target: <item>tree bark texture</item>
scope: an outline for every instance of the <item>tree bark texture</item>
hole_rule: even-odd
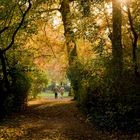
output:
[[[9,84],[7,71],[6,66],[4,55],[3,52],[2,54],[0,49],[0,58],[2,67],[3,79],[5,83],[5,86],[8,92],[9,88],[10,90],[10,85]]]
[[[129,19],[130,27],[133,37],[132,39],[133,53],[133,57],[134,71],[136,76],[139,76],[138,70],[137,57],[136,49],[137,49],[138,35],[134,27],[133,21],[130,9],[128,5],[127,5],[128,19]]]
[[[71,13],[70,8],[70,4],[69,6],[70,1],[68,0],[64,0],[60,3],[61,5],[60,10],[61,16],[62,14],[62,18],[64,29],[64,33],[66,41],[67,52],[68,56],[69,68],[72,66],[77,58],[77,48],[76,44],[73,30],[72,25]],[[70,79],[71,83],[71,86],[73,90],[74,94],[74,98],[77,99],[78,88],[77,86],[78,82],[79,81],[75,80],[74,81]]]
[[[121,76],[122,71],[123,67],[123,62],[122,58],[123,60],[122,44],[122,36],[121,31],[122,19],[121,6],[121,2],[118,0],[114,0],[112,1],[113,11],[113,27],[112,42],[112,53],[113,69],[113,74],[117,75],[116,76],[116,77]]]
[[[60,10],[62,17],[62,19],[64,27],[64,33],[66,41],[67,50],[68,56],[69,65],[71,65],[77,57],[77,48],[74,36],[74,33],[72,27],[71,19],[71,15],[69,3],[69,0],[64,0],[61,2],[61,6]]]

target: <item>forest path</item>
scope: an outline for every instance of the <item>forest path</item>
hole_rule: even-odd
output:
[[[98,130],[89,123],[84,115],[80,112],[76,106],[76,103],[69,98],[63,99],[56,99],[56,100],[51,98],[49,99],[46,98],[34,101],[30,101],[28,109],[24,112],[20,114],[15,114],[10,117],[9,117],[1,124],[0,125],[0,140],[116,140],[119,138],[115,138],[113,135],[105,134]]]

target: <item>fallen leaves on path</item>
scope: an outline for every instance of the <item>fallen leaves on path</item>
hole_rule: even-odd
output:
[[[125,135],[119,136],[114,135],[107,132],[103,133],[104,132],[100,131],[88,121],[86,117],[80,112],[76,106],[76,103],[69,98],[65,98],[67,99],[42,99],[34,101],[30,101],[27,110],[23,112],[18,114],[14,114],[6,119],[2,122],[0,124],[0,140],[126,140],[130,138],[126,136]],[[137,137],[135,136],[136,140],[139,138],[139,134]],[[133,136],[132,139],[130,140],[133,140]]]

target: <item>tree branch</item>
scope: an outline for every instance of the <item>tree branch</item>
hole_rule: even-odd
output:
[[[6,29],[7,31],[8,27],[4,27],[1,31],[0,29],[0,34],[2,34]]]
[[[15,37],[17,33],[23,24],[23,23],[25,19],[25,17],[31,8],[32,4],[31,5],[31,0],[28,0],[29,5],[27,9],[23,14],[21,21],[16,29],[13,34],[12,37],[11,43],[6,47],[8,48],[3,49],[2,52],[3,53],[10,49],[14,43],[15,41]]]
[[[50,47],[53,54],[54,58],[56,58],[56,55],[53,49],[52,45],[50,45],[50,44],[46,42],[49,47]],[[43,30],[45,34],[45,37],[48,41],[46,32],[45,28],[46,30],[46,25],[45,25]]]

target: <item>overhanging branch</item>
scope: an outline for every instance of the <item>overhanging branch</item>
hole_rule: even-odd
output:
[[[18,26],[14,32],[12,36],[12,38],[11,42],[6,48],[2,50],[2,54],[3,53],[10,49],[14,43],[15,41],[15,37],[17,33],[23,24],[26,16],[30,9],[31,9],[32,3],[31,5],[31,0],[28,0],[29,5],[25,12],[24,12],[21,20]]]
[[[1,31],[0,29],[0,34],[2,34],[6,29],[7,31],[8,27],[4,27]]]

